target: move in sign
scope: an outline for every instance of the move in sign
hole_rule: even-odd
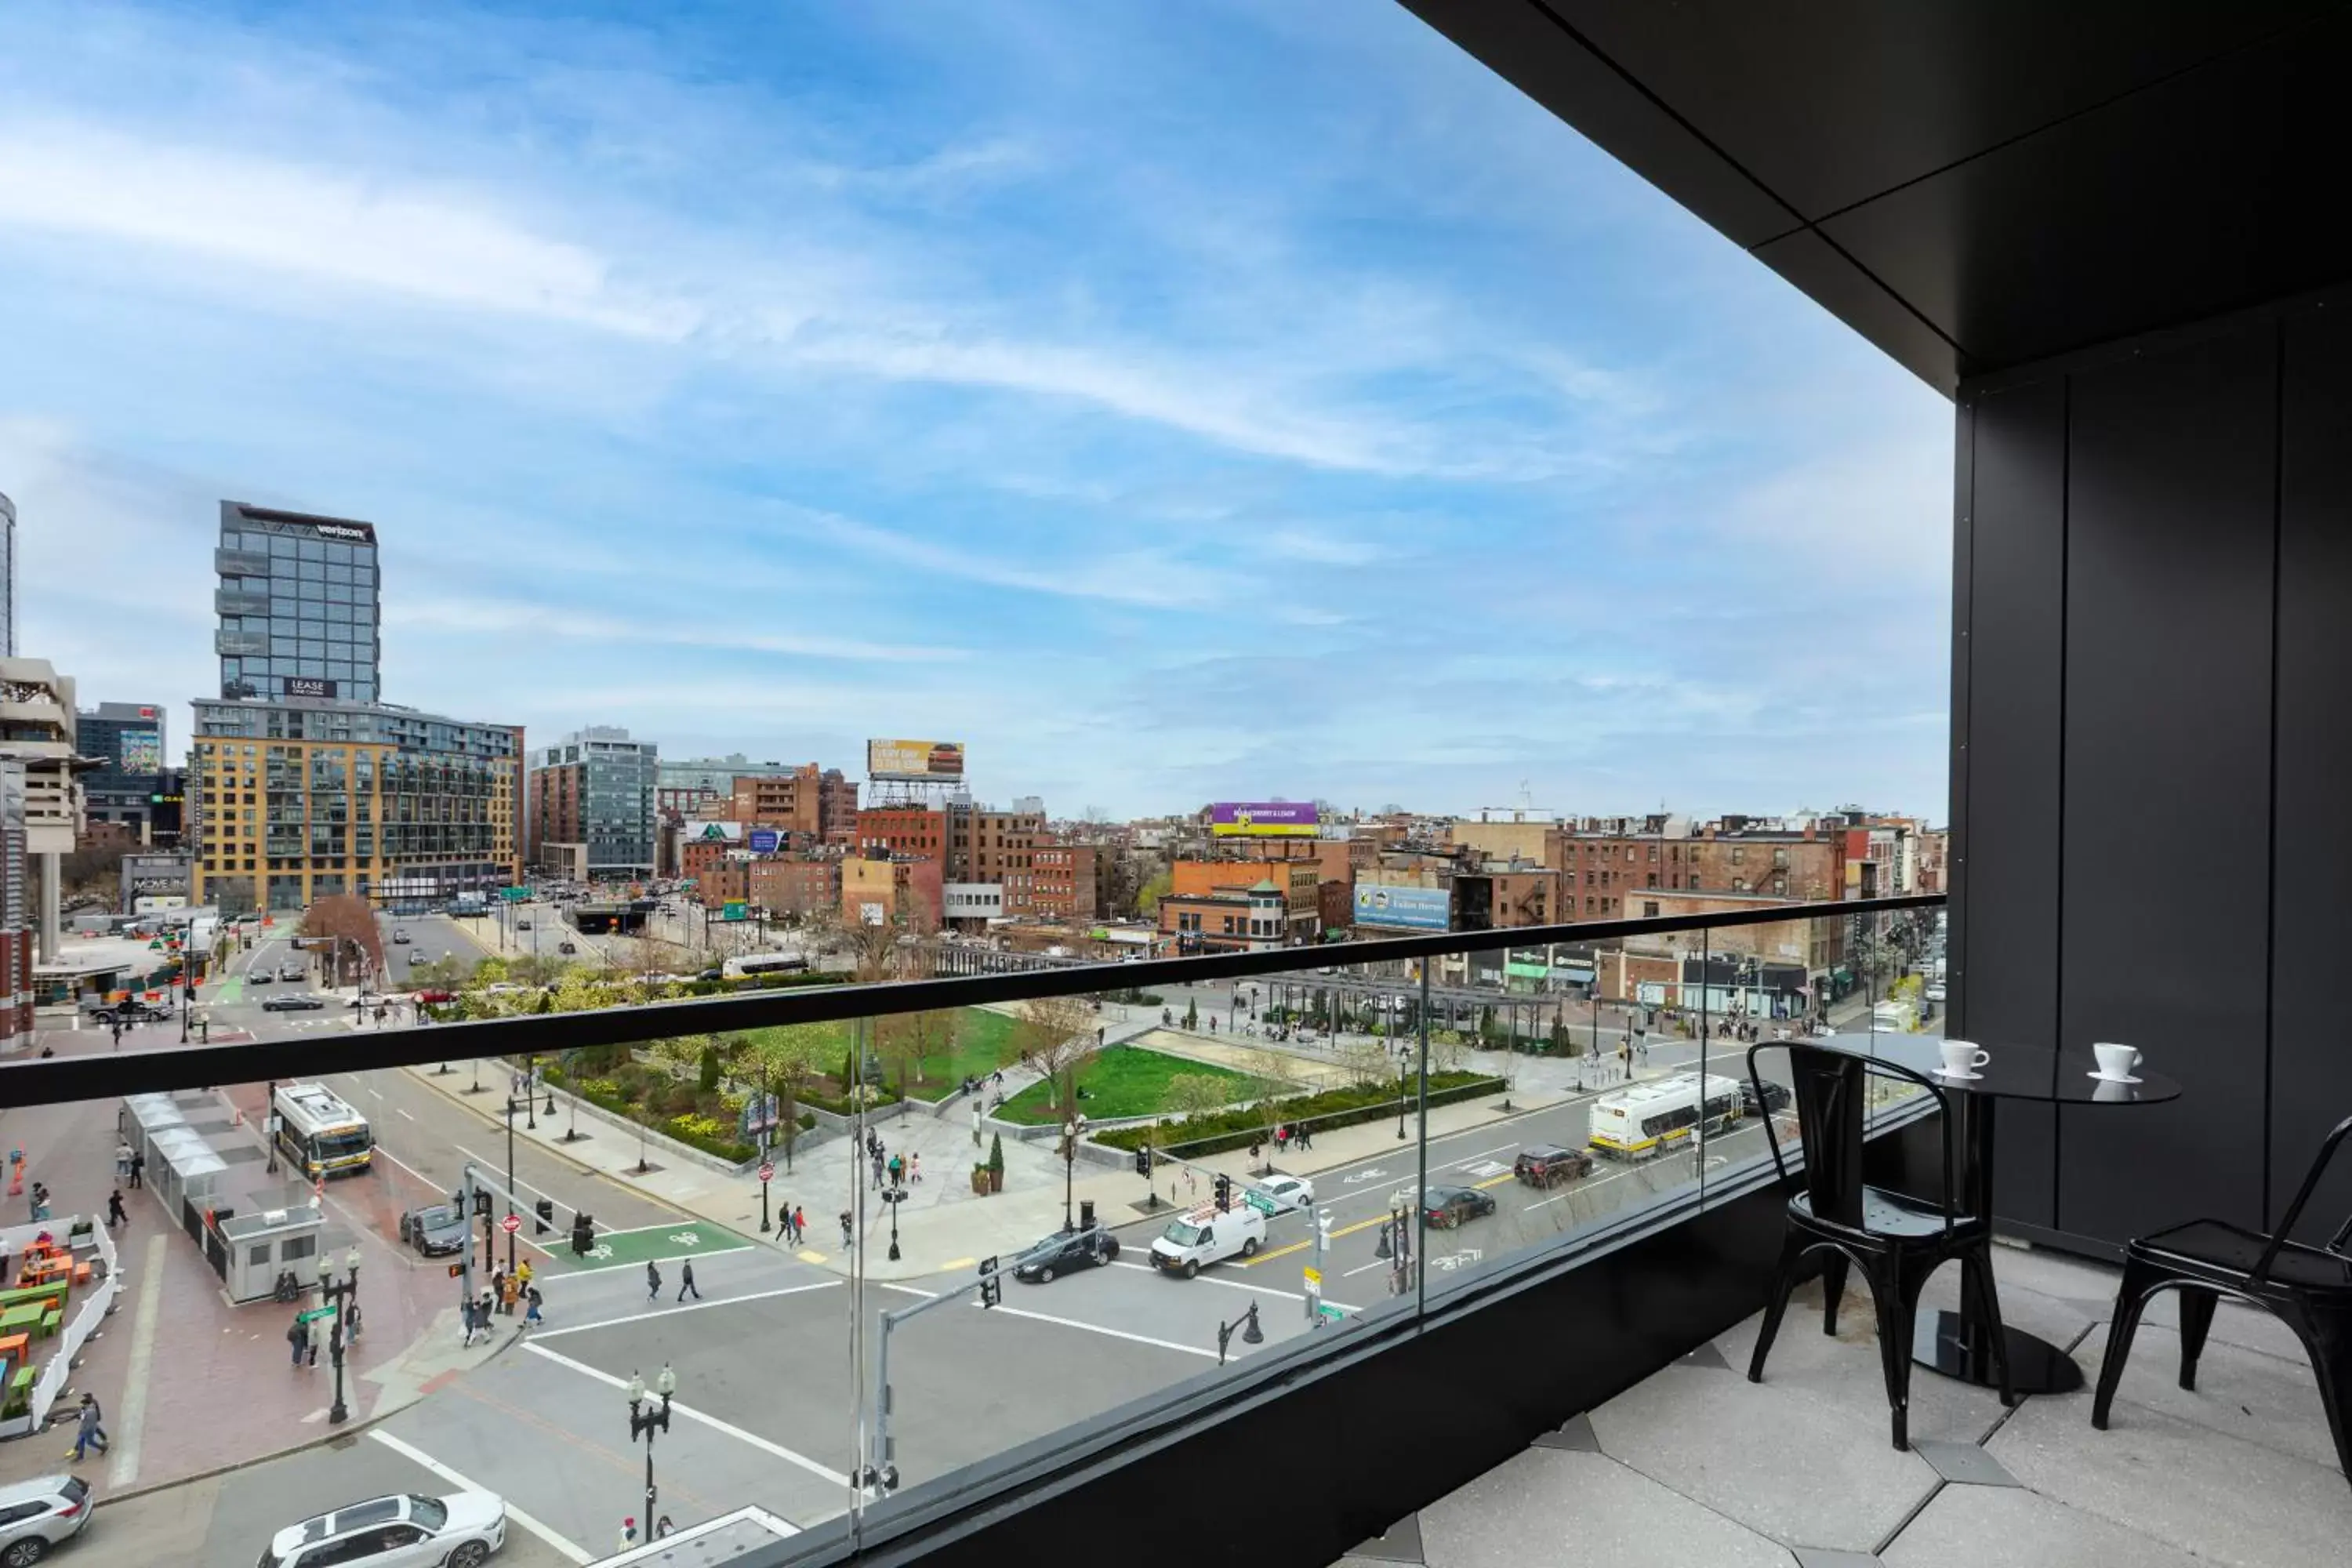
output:
[[[772,1182],[774,1173],[774,1169],[772,1163],[763,1163],[758,1167],[757,1173],[758,1180],[764,1184]]]
[[[520,1215],[509,1214],[501,1218],[499,1225],[502,1230],[509,1235],[519,1232],[522,1223]]]

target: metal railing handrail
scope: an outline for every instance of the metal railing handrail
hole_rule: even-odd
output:
[[[1307,969],[1411,961],[1517,947],[1575,944],[1822,919],[1864,917],[1943,907],[1945,894],[1778,905],[1708,914],[1492,929],[1244,952],[1109,963],[1017,973],[794,989],[378,1031],[356,1031],[333,1040],[335,1071],[360,1071],[499,1057],[551,1056],[569,1049],[976,1005],[1294,973]],[[0,1066],[0,1109],[302,1076],[319,1071],[321,1041],[307,1037],[22,1060]]]

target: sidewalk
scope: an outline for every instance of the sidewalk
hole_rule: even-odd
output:
[[[365,1331],[346,1361],[345,1396],[352,1421],[330,1426],[333,1375],[323,1349],[318,1367],[293,1368],[284,1334],[296,1309],[273,1302],[234,1307],[195,1243],[149,1188],[123,1190],[130,1222],[116,1233],[124,1288],[115,1311],[86,1348],[58,1411],[68,1414],[86,1389],[100,1399],[112,1446],[106,1456],[69,1468],[70,1421],[0,1445],[0,1482],[76,1469],[110,1500],[337,1436],[404,1406],[488,1356],[489,1347],[458,1350],[454,1289],[440,1266],[412,1258],[352,1217],[347,1205],[366,1195],[353,1184],[330,1189],[330,1212],[341,1211],[323,1237],[337,1255],[359,1245]],[[105,1100],[0,1111],[0,1135],[26,1152],[27,1186],[37,1177],[53,1188],[56,1215],[103,1213],[111,1189],[118,1100]],[[58,1031],[45,1040],[63,1054],[104,1054],[110,1045],[106,1035]],[[223,1116],[258,1111],[264,1088],[255,1084],[225,1090]]]

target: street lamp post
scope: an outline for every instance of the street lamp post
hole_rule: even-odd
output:
[[[761,1164],[765,1167],[769,1163],[770,1128],[770,1109],[768,1100],[768,1065],[764,1056],[761,1062],[761,1089],[756,1115],[760,1134],[759,1145]],[[765,1235],[772,1231],[769,1182],[763,1179],[761,1183],[761,1234]],[[894,1209],[894,1241],[895,1237],[895,1213]]]
[[[536,1131],[536,1092],[539,1076],[537,1071],[535,1053],[527,1056],[524,1101],[527,1120],[526,1129]]]
[[[1407,1064],[1401,1058],[1398,1063],[1397,1071],[1399,1107],[1399,1120],[1395,1137],[1402,1141],[1407,1139],[1405,1090],[1407,1073]]]
[[[507,1160],[505,1204],[507,1215],[511,1216],[515,1214],[513,1194],[515,1188],[514,1128],[512,1119],[518,1108],[517,1100],[510,1094],[506,1101]],[[517,1266],[516,1232],[510,1229],[508,1233],[508,1274],[514,1274]]]
[[[887,1258],[894,1262],[899,1260],[900,1255],[898,1231],[898,1206],[908,1195],[903,1184],[903,1173],[899,1171],[894,1170],[889,1173],[889,1185],[882,1195],[889,1209],[891,1219],[891,1234]]]
[[[344,1375],[347,1313],[345,1303],[355,1309],[361,1255],[355,1243],[345,1258],[346,1277],[340,1281],[334,1279],[332,1257],[322,1254],[317,1262],[322,1306],[333,1308],[335,1321],[330,1331],[331,1359],[335,1379],[333,1402],[328,1418],[331,1424],[341,1424],[349,1419],[350,1412],[345,1400]]]
[[[276,1174],[278,1169],[277,1145],[275,1131],[275,1078],[268,1081],[263,1126],[267,1153],[266,1173]]]
[[[1062,1229],[1066,1235],[1076,1231],[1073,1209],[1075,1153],[1076,1142],[1087,1120],[1076,1111],[1074,1103],[1066,1111],[1062,1153],[1066,1163],[1065,1224]]]
[[[658,1409],[647,1408],[647,1392],[643,1379],[634,1370],[626,1390],[632,1443],[642,1436],[646,1444],[646,1469],[644,1515],[647,1537],[651,1537],[657,1499],[654,1469],[654,1430],[668,1431],[671,1403],[677,1381],[670,1366],[665,1363],[654,1387],[661,1401]]]
[[[1217,1333],[1219,1365],[1225,1364],[1230,1339],[1236,1329],[1240,1330],[1243,1342],[1246,1344],[1255,1345],[1264,1343],[1264,1336],[1258,1322],[1257,1306],[1254,1301],[1240,1318],[1229,1324],[1221,1322]]]

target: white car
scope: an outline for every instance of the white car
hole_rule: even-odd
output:
[[[1947,1000],[1947,989],[1944,984],[1937,982],[1927,984],[1925,990],[1925,996],[1927,1001],[1940,1004]]]
[[[437,1498],[414,1494],[385,1497],[351,1505],[279,1531],[259,1560],[259,1568],[477,1568],[503,1545],[506,1519],[503,1500],[488,1493],[464,1492]]]
[[[1276,1213],[1308,1208],[1315,1201],[1313,1184],[1304,1178],[1276,1173],[1256,1183],[1255,1190],[1272,1200],[1276,1205]]]

